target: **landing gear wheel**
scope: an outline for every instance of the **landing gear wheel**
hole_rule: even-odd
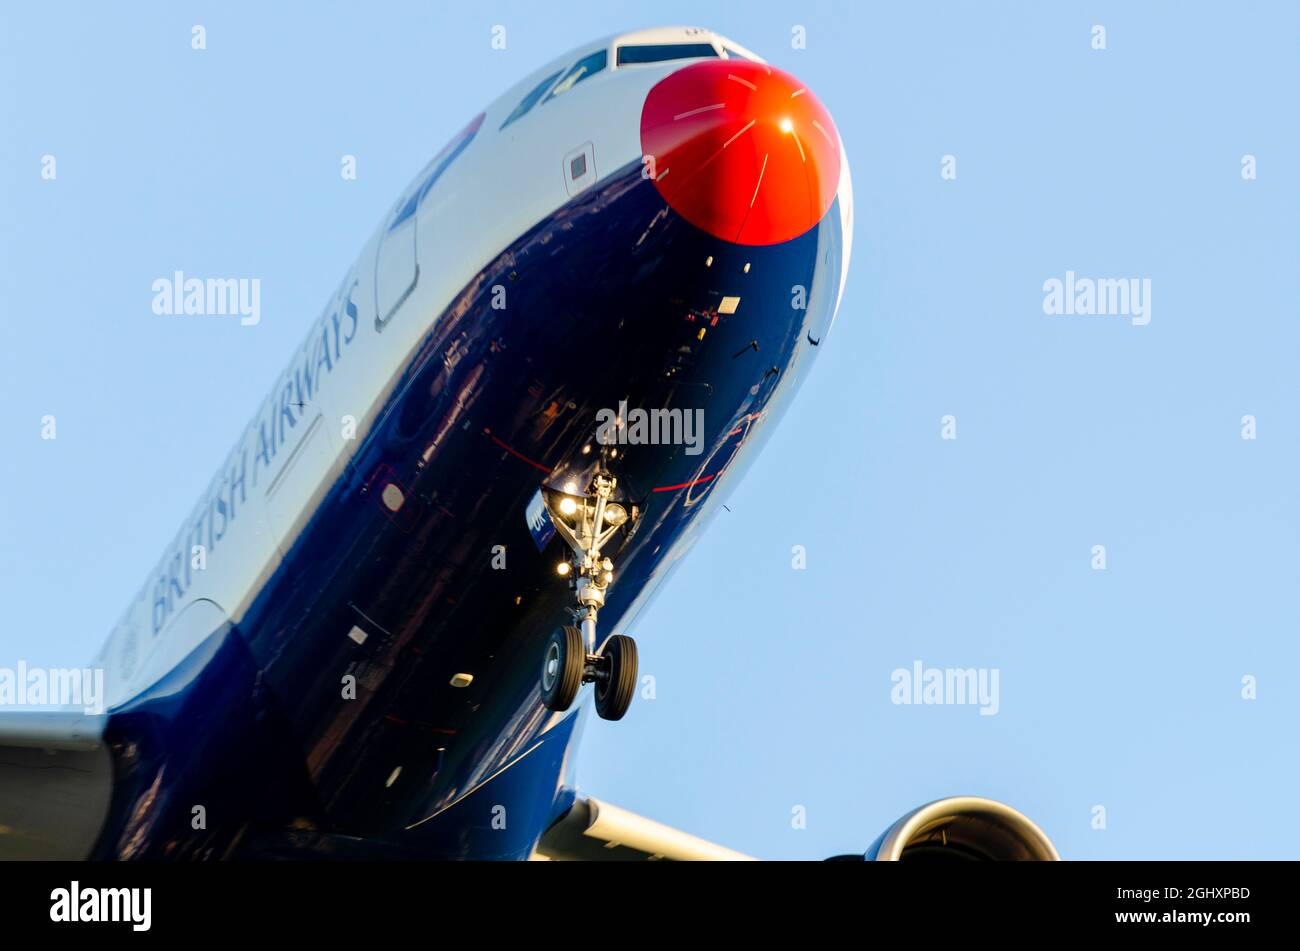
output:
[[[625,715],[633,699],[637,683],[638,664],[636,644],[632,637],[615,635],[609,639],[600,655],[600,662],[595,691],[595,700],[597,711],[600,717],[607,720],[619,720]]]
[[[579,629],[572,626],[562,626],[552,632],[545,647],[540,680],[543,705],[552,711],[563,712],[571,706],[582,684],[586,660],[585,646]]]

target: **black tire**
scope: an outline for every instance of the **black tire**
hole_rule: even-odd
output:
[[[632,637],[616,635],[609,639],[601,653],[604,660],[602,673],[606,675],[597,679],[595,697],[597,712],[601,718],[614,721],[621,719],[626,713],[635,694],[638,672],[638,658],[636,644]]]
[[[540,680],[542,702],[548,709],[559,712],[569,709],[581,688],[586,659],[586,652],[581,633],[577,627],[563,626],[554,630],[548,639],[544,652]]]

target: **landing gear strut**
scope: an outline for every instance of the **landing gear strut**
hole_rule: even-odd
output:
[[[545,707],[560,712],[569,709],[583,683],[594,683],[597,713],[604,719],[617,720],[624,716],[634,695],[637,679],[637,651],[633,638],[616,634],[596,653],[598,611],[605,605],[605,591],[613,581],[613,562],[601,554],[601,548],[628,519],[637,517],[635,507],[631,514],[620,504],[611,500],[617,479],[602,470],[593,477],[590,494],[582,497],[544,489],[543,494],[557,532],[571,549],[571,555],[560,567],[563,575],[572,575],[576,606],[572,609],[576,624],[557,627],[546,643],[541,674],[541,694]]]

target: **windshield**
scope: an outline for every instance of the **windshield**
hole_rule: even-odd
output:
[[[717,50],[710,44],[698,43],[696,44],[657,44],[621,46],[617,52],[617,61],[619,65],[650,63],[689,58],[718,58]]]

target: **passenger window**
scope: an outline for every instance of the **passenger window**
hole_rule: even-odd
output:
[[[556,72],[547,77],[532,90],[524,98],[515,109],[505,120],[499,128],[503,129],[532,109],[561,74],[561,72]]]
[[[617,65],[640,64],[690,58],[718,58],[718,53],[711,44],[657,44],[622,46],[617,51]]]
[[[606,50],[602,49],[578,61],[548,95],[546,102],[566,92],[580,82],[605,69],[607,65],[608,56]]]

